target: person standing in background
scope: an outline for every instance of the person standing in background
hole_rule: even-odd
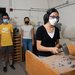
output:
[[[15,69],[15,67],[14,67],[14,58],[13,58],[13,42],[12,42],[12,39],[13,39],[13,27],[12,27],[12,24],[9,24],[9,17],[7,13],[4,13],[2,17],[3,23],[0,25],[0,47],[1,47],[1,51],[2,51],[2,59],[3,59],[3,70],[4,72],[7,72],[7,64],[8,64],[8,61],[10,63],[10,66],[12,69]],[[10,57],[10,56],[12,56]],[[11,59],[10,59],[11,58]]]
[[[29,17],[25,17],[24,20],[25,26],[24,24],[21,28],[22,40],[24,51],[28,50],[32,51],[33,50],[32,46],[34,45],[34,29],[32,25],[30,25],[30,21]]]

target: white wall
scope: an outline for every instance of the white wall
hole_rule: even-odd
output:
[[[75,7],[75,4],[73,5],[68,6],[58,9],[58,10],[60,14],[60,21],[63,25],[68,26],[70,26],[73,27],[71,26],[75,27],[75,20],[74,22],[75,18],[75,9],[74,11]],[[70,3],[75,3],[75,1],[75,0],[68,0],[70,5]]]
[[[45,12],[41,11],[32,11],[33,8],[33,10],[44,9],[48,9],[48,1],[46,0],[0,0],[0,7],[2,7],[6,8],[7,13],[9,13],[10,17],[15,18],[16,22],[17,20],[17,25],[22,25],[23,24],[23,20],[25,16],[29,16],[32,21],[33,21],[36,25],[38,21],[44,22],[43,21],[43,16]],[[13,12],[9,12],[11,11],[8,9],[13,8],[14,9]],[[30,9],[31,9],[31,11],[26,11]]]
[[[24,9],[37,8],[48,8],[47,4],[47,0],[12,0],[12,7],[18,9]]]
[[[36,8],[34,9],[39,8],[40,10],[40,8],[44,9],[48,9],[50,6],[50,8],[53,7],[60,5],[66,2],[67,0],[12,0],[12,6],[11,7],[15,9],[27,9]],[[29,16],[32,21],[33,21],[36,25],[38,21],[42,21],[43,23],[43,16],[45,12],[33,11],[19,10],[14,10],[14,11],[10,13],[11,18],[12,17],[16,17],[17,24],[19,25],[23,24],[23,19],[25,16]],[[74,8],[75,10],[75,5],[73,5],[59,9],[58,10],[60,14],[60,21],[63,25],[70,26],[70,25],[74,26],[75,22],[74,20],[75,18],[75,14],[74,16],[75,11]],[[75,0],[68,0],[70,2],[74,2]]]
[[[75,9],[74,11],[75,7],[75,4],[73,5],[72,5],[58,9],[57,10],[59,11],[60,15],[60,21],[63,25],[68,26],[74,26],[75,28]],[[52,8],[50,7],[55,7],[59,5],[61,5],[65,3],[66,3],[67,0],[49,0],[49,7]],[[75,0],[68,0],[70,4],[71,3],[75,3],[75,1]]]
[[[16,20],[18,25],[22,25],[23,24],[23,20],[25,16],[29,16],[30,18],[34,23],[35,24],[37,24],[38,20],[39,21],[43,22],[43,16],[45,12],[44,11],[40,11],[38,10],[42,8],[43,9],[48,9],[48,4],[47,0],[12,0],[12,6],[10,6],[14,9],[13,12],[10,12],[10,16],[14,18],[15,16],[17,20]],[[31,11],[28,11],[30,8]],[[31,10],[35,10],[37,11],[33,11]]]
[[[45,12],[35,11],[27,11],[28,9],[32,9],[33,8],[34,10],[34,7],[37,11],[37,8],[42,9],[40,8],[45,9],[49,9],[47,8],[51,7],[49,8],[54,7],[58,5],[62,4],[66,2],[66,0],[0,0],[0,7],[6,7],[7,11],[10,15],[10,17],[15,18],[16,22],[17,20],[17,25],[23,25],[23,20],[25,16],[29,16],[30,18],[34,23],[35,24],[37,24],[38,20],[39,21],[43,22],[43,16]],[[74,19],[75,21],[75,14],[74,16],[75,12],[74,8],[75,10],[75,5],[70,5],[72,6],[69,6],[59,9],[58,10],[60,14],[60,21],[63,25],[70,26],[74,26],[75,22]],[[14,12],[11,12],[10,13],[9,8],[11,8],[16,9],[12,11]],[[67,0],[70,2],[75,2],[75,0]]]
[[[49,6],[50,8],[53,7],[57,6],[63,3],[65,3],[66,0],[49,0]]]
[[[59,9],[60,15],[60,20],[63,25],[70,26],[74,26],[75,28],[75,12],[74,8],[75,10],[75,5],[70,5],[72,6],[69,6]]]

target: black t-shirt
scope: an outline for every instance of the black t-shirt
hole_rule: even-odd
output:
[[[40,26],[37,30],[36,35],[36,40],[40,40],[41,41],[41,45],[47,47],[55,47],[55,43],[59,38],[60,40],[59,30],[56,26],[55,29],[54,37],[52,38],[49,36],[44,26]],[[46,52],[42,51],[39,51],[39,55],[46,56],[52,55],[52,53],[47,51],[48,52],[44,51]]]

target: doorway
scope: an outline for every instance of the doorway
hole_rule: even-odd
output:
[[[1,8],[0,6],[0,25],[2,22],[2,16],[5,12],[6,14],[6,8]]]

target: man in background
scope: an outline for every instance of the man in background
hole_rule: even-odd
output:
[[[4,72],[7,72],[7,64],[8,64],[8,61],[10,63],[10,66],[12,69],[15,69],[15,67],[14,67],[14,61],[13,61],[13,42],[12,42],[12,38],[13,38],[13,28],[11,24],[9,24],[9,17],[7,13],[4,13],[2,17],[2,21],[4,22],[0,25],[0,47],[2,51],[2,59],[3,59],[3,70]],[[11,56],[11,57],[10,56]],[[11,58],[11,59],[10,58]],[[10,60],[9,60],[10,59]]]

